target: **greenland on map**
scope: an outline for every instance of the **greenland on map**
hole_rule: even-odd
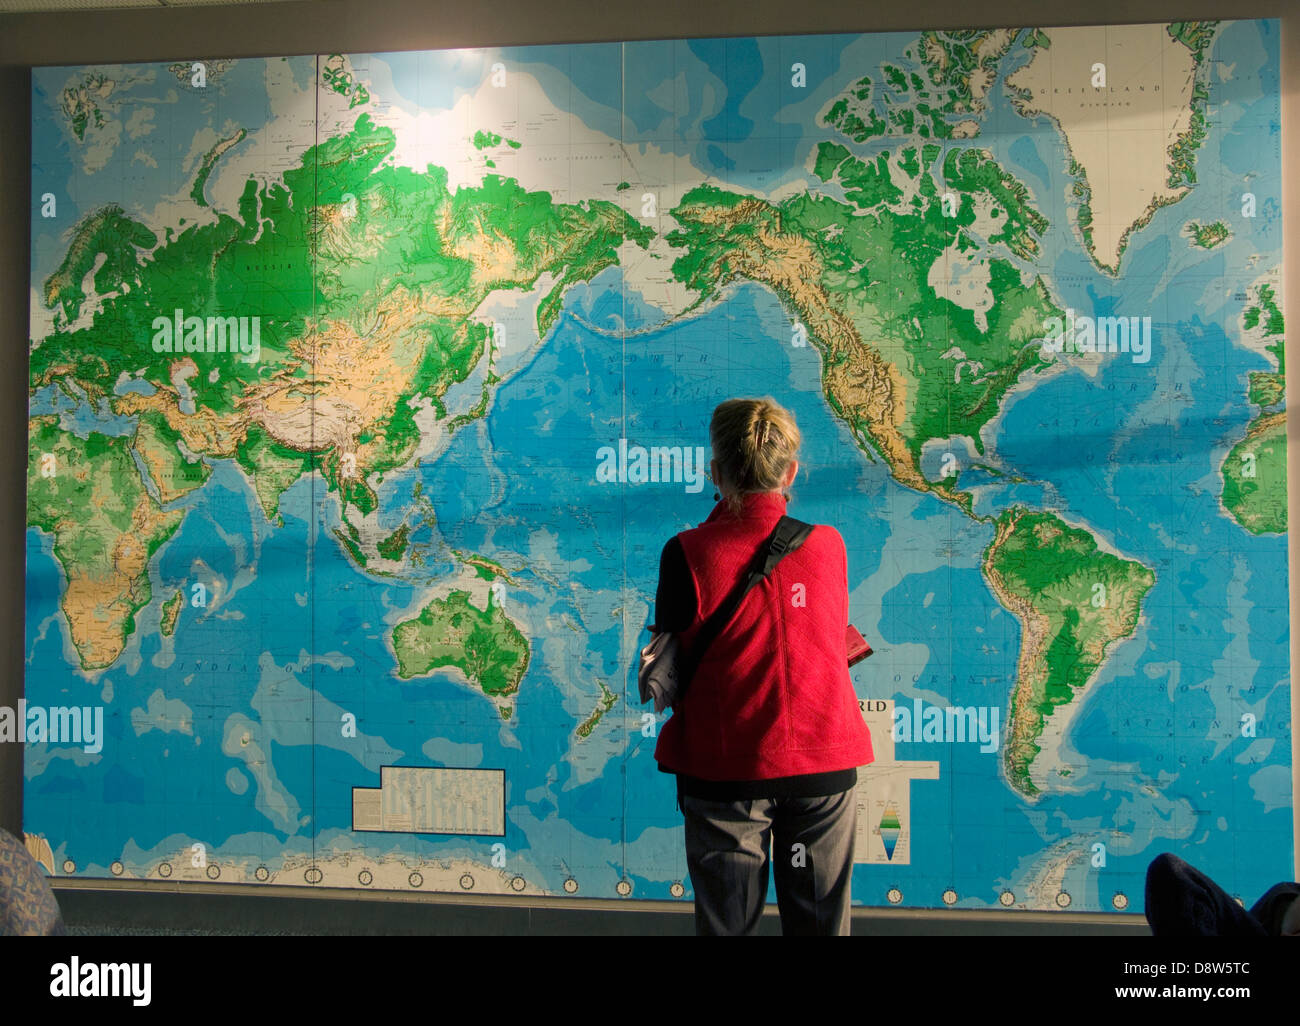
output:
[[[851,618],[877,651],[851,672],[877,758],[859,771],[854,902],[867,905],[1142,912],[1145,866],[1160,852],[1176,852],[1249,904],[1293,869],[1278,21],[717,39],[43,68],[34,70],[25,701],[0,713],[0,738],[25,740],[24,824],[28,846],[53,877],[691,901],[674,781],[652,759],[662,715],[638,703],[636,678],[665,541],[712,511],[707,423],[722,398],[771,395],[795,413],[804,438],[791,515],[837,527],[847,543]]]

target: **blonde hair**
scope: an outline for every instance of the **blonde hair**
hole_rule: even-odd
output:
[[[715,482],[721,492],[724,483],[728,490],[727,503],[732,512],[739,513],[743,508],[743,495],[780,490],[801,443],[801,436],[793,414],[768,397],[756,399],[732,399],[722,402],[715,408],[710,425],[710,437],[714,458],[718,464],[720,479]]]

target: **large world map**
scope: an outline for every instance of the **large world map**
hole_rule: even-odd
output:
[[[804,439],[790,513],[838,528],[847,544],[852,619],[878,651],[851,671],[877,757],[860,771],[854,901],[869,905],[1141,912],[1145,865],[1162,850],[1180,853],[1248,902],[1293,871],[1278,25],[1277,21],[722,39],[37,69],[34,75],[25,705],[0,717],[0,733],[26,740],[24,814],[28,846],[55,876],[690,901],[674,782],[652,760],[662,715],[638,703],[635,676],[665,540],[711,512],[707,421],[722,398],[771,395],[796,414]]]

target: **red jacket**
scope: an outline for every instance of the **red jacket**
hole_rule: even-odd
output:
[[[664,769],[708,780],[755,780],[849,769],[874,761],[870,734],[860,712],[848,670],[845,631],[848,621],[847,557],[843,539],[832,526],[817,525],[798,550],[785,556],[772,573],[745,596],[734,618],[708,649],[683,699],[661,731],[654,756]],[[678,534],[696,590],[696,619],[679,637],[688,651],[703,621],[719,607],[787,508],[780,494],[758,493],[745,496],[744,513],[737,519],[721,501],[702,525]]]

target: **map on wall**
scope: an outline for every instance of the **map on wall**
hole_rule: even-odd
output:
[[[34,88],[25,702],[0,714],[0,736],[25,738],[24,822],[28,845],[53,876],[690,901],[675,783],[652,759],[663,715],[637,703],[635,674],[665,541],[712,511],[707,423],[722,398],[770,395],[795,413],[804,438],[791,514],[838,528],[847,544],[852,619],[877,651],[851,671],[877,759],[860,770],[854,900],[874,906],[1141,911],[1146,864],[1173,850],[1249,903],[1293,871],[1278,22],[1234,22],[725,39],[35,69]]]

